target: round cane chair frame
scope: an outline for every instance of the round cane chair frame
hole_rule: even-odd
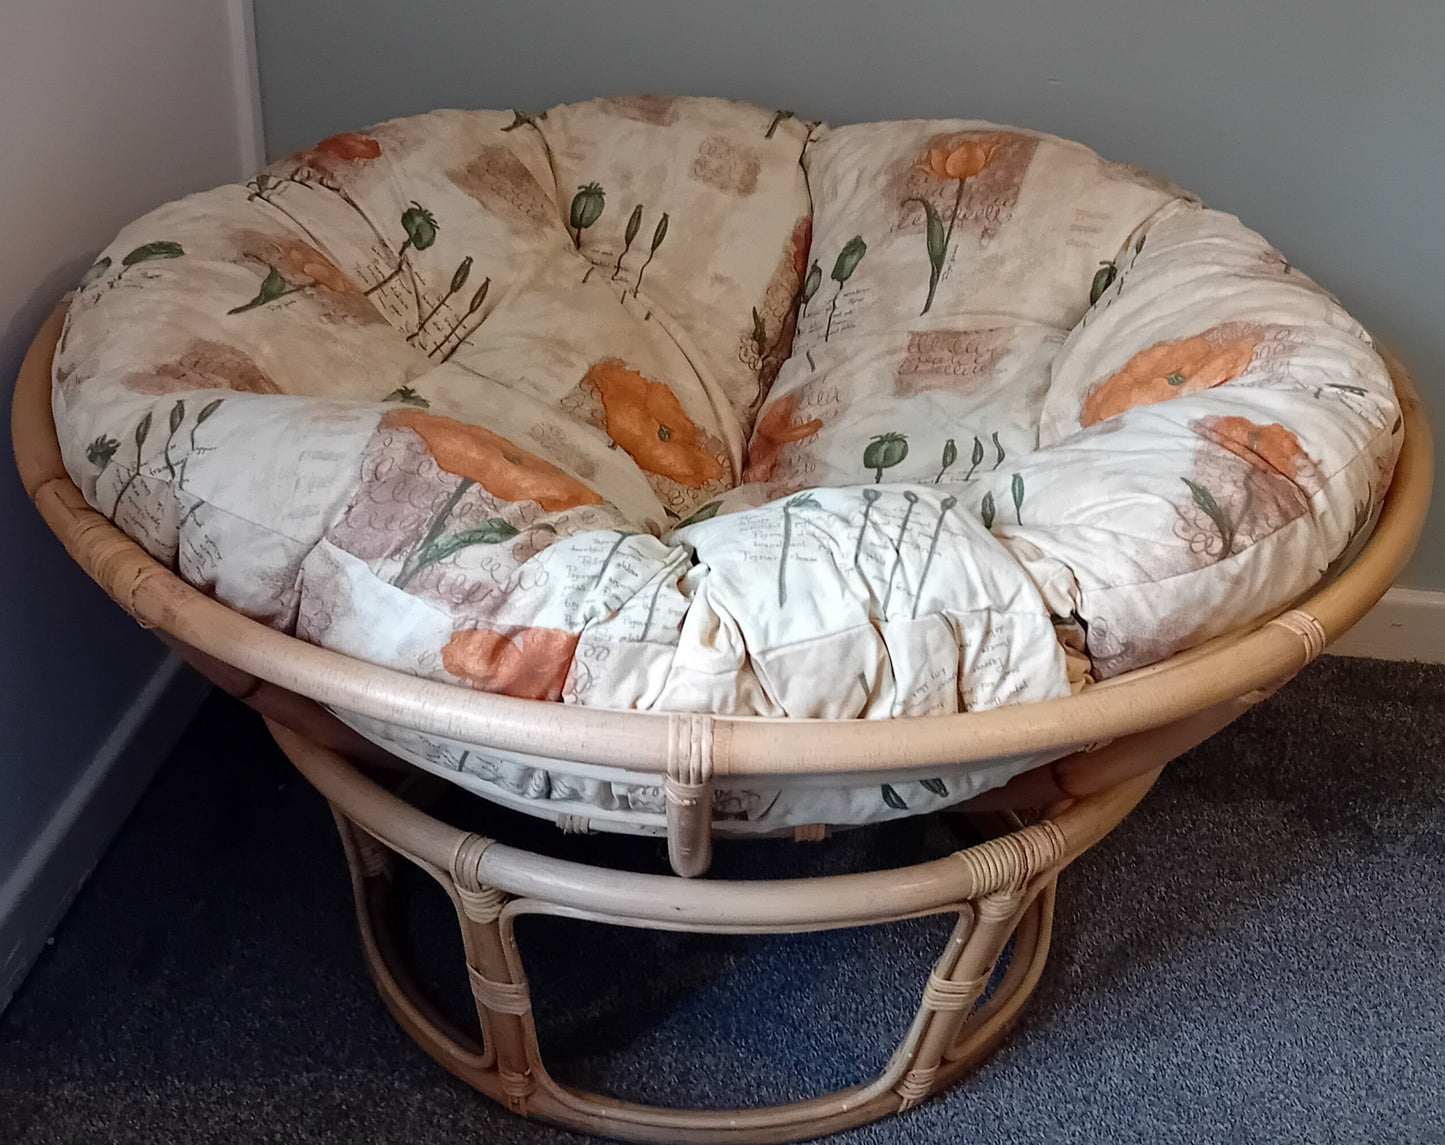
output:
[[[1113,829],[1145,795],[1167,762],[1209,737],[1292,677],[1376,604],[1408,559],[1424,522],[1433,472],[1429,427],[1406,370],[1385,356],[1403,409],[1404,447],[1374,532],[1346,569],[1288,609],[1184,653],[1058,700],[980,712],[897,721],[804,721],[605,711],[491,695],[403,674],[310,645],[252,621],[186,584],[88,506],[63,467],[50,408],[51,363],[65,313],[62,304],[39,332],[20,371],[12,411],[12,434],[23,484],[40,513],[78,563],[132,615],[216,683],[262,713],[277,744],[332,806],[349,866],[364,952],[383,1000],[418,1044],[458,1077],[514,1111],[589,1132],[644,1142],[776,1142],[814,1137],[909,1108],[979,1065],[1002,1042],[1040,978],[1048,952],[1056,881],[1062,869]],[[635,1104],[563,1087],[548,1074],[538,1046],[527,978],[512,930],[517,917],[540,914],[655,929],[726,933],[788,933],[876,924],[946,912],[957,922],[921,990],[913,1023],[880,1076],[869,1083],[801,1102],[765,1107],[694,1111]],[[701,879],[711,857],[710,788],[717,780],[864,774],[879,781],[927,777],[940,767],[1030,753],[1059,756],[961,807],[993,837],[943,858],[905,868],[815,878],[736,881]],[[327,709],[342,710],[469,743],[657,774],[667,793],[668,849],[676,877],[613,870],[528,852],[449,825],[404,798],[407,784],[382,778],[415,773],[351,730]],[[416,985],[392,935],[389,909],[398,858],[414,864],[441,884],[456,910],[481,1036],[458,1029]],[[1013,952],[992,994],[984,994],[1011,937]]]

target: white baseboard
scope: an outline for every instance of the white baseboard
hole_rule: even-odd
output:
[[[122,716],[12,872],[0,884],[0,1013],[5,1008],[73,900],[212,686],[173,655],[163,660],[128,711]]]
[[[1416,590],[1396,587],[1389,590],[1379,604],[1352,629],[1327,649],[1330,654],[1445,664],[1445,592]]]

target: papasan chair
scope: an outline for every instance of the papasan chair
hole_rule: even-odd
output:
[[[591,1132],[655,1141],[782,1141],[814,1136],[908,1108],[973,1068],[1002,1039],[1044,969],[1057,874],[1136,806],[1164,766],[1288,680],[1376,602],[1410,555],[1429,496],[1430,435],[1405,373],[1335,301],[1260,237],[1171,184],[1049,135],[974,121],[910,121],[833,127],[725,100],[633,96],[525,113],[441,111],[330,137],[253,178],[164,206],[123,230],[36,339],[16,392],[13,433],[25,488],[68,550],[115,599],[213,680],[263,713],[280,747],[333,805],[350,865],[365,952],[385,1000],[407,1031],[448,1069],[513,1110]],[[561,1086],[544,1067],[513,922],[529,913],[700,933],[789,933],[951,913],[958,922],[920,992],[913,1025],[876,1081],[789,1105],[717,1110],[644,1106]],[[989,837],[922,865],[809,878],[706,879],[714,836],[783,835],[821,843],[833,831],[945,809],[968,812]],[[387,920],[399,857],[433,875],[455,904],[478,1021],[470,1032],[445,1019],[408,972]],[[664,836],[673,873],[613,869],[500,843],[432,814],[414,794],[428,776],[571,831]]]

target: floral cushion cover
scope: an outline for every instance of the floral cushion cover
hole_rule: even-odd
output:
[[[833,127],[722,100],[634,96],[555,108],[543,115],[446,110],[330,137],[255,177],[161,207],[125,229],[88,272],[73,300],[54,368],[54,411],[67,466],[91,504],[186,579],[239,611],[316,644],[418,675],[520,697],[617,708],[825,718],[925,716],[1049,698],[1169,655],[1281,607],[1312,585],[1373,516],[1397,457],[1401,419],[1387,374],[1364,329],[1260,237],[1176,187],[1052,136],[974,121],[914,121]],[[398,752],[496,798],[591,826],[659,830],[664,805],[655,781],[437,740],[348,714],[354,725]],[[902,815],[965,798],[1039,761],[1022,757],[907,784],[718,791],[719,826],[744,831]]]

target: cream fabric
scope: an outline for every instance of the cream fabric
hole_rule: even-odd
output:
[[[312,642],[410,673],[524,697],[608,707],[816,718],[908,718],[1046,699],[1168,655],[1281,606],[1315,581],[1375,511],[1398,451],[1399,409],[1366,332],[1259,237],[1171,185],[1054,137],[973,121],[921,121],[832,128],[726,101],[642,96],[555,108],[544,116],[447,110],[333,137],[273,165],[253,181],[170,203],[125,229],[77,291],[56,361],[54,407],[67,466],[91,503],[186,578],[236,608]],[[611,829],[660,830],[661,794],[643,778],[442,742],[347,714],[357,728],[409,758],[502,801]],[[1021,757],[909,783],[718,791],[719,829],[749,831],[908,814],[965,798],[1040,761]]]

